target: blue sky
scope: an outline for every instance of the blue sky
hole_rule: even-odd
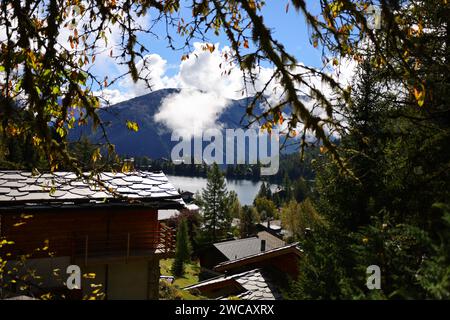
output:
[[[137,63],[138,70],[144,70],[141,75],[149,75],[152,90],[167,88],[179,88],[184,90],[165,99],[160,107],[155,119],[170,129],[189,127],[206,128],[216,126],[217,115],[227,108],[230,99],[241,99],[244,95],[251,96],[265,87],[266,82],[271,79],[274,71],[271,65],[263,65],[259,72],[257,82],[243,93],[244,83],[242,74],[238,67],[225,58],[226,46],[230,45],[224,33],[218,36],[208,35],[210,43],[219,44],[218,48],[212,53],[201,49],[202,43],[193,43],[193,50],[196,55],[191,54],[189,59],[182,61],[180,57],[187,52],[169,49],[165,36],[165,25],[158,25],[153,30],[160,38],[145,34],[139,35],[139,41],[143,42],[149,51],[144,58],[146,69],[143,61]],[[321,48],[314,48],[310,41],[310,35],[302,13],[297,13],[291,6],[286,14],[286,8],[287,0],[268,0],[262,11],[266,25],[271,28],[275,39],[282,43],[290,54],[294,55],[299,63],[314,67],[323,67]],[[135,83],[129,77],[125,77],[100,94],[112,104],[152,92],[143,81]],[[276,104],[280,101],[283,90],[279,82],[274,80],[264,93],[271,103]],[[103,57],[100,72],[106,72],[111,79],[125,69],[120,70],[108,61],[108,57]],[[318,14],[320,9],[317,1],[308,1],[308,9],[314,14]],[[321,89],[322,83],[318,77],[309,77],[308,81],[315,87]],[[176,30],[172,30],[171,36],[177,40],[179,44],[183,43],[183,39],[177,37]],[[307,94],[310,89],[298,87],[299,94]],[[191,16],[189,10],[185,8],[180,11],[186,17]],[[295,72],[304,72],[303,68],[299,67]],[[224,71],[231,72],[224,75]]]
[[[289,52],[297,57],[298,61],[310,66],[320,67],[322,63],[319,49],[315,48],[310,44],[308,30],[302,14],[295,12],[291,5],[286,14],[286,8],[287,0],[268,0],[262,11],[266,23],[273,31],[276,39],[285,45]],[[154,31],[161,38],[156,40],[153,36],[147,35],[142,35],[141,39],[149,50],[149,52],[158,54],[168,62],[169,67],[166,72],[168,75],[172,75],[178,71],[176,67],[179,63],[183,52],[179,51],[174,51],[167,47],[167,42],[164,38],[165,32],[165,26],[161,24],[155,27]],[[219,37],[215,36],[211,33],[209,36],[211,43],[218,43],[222,46],[229,44],[228,40],[223,32]],[[318,1],[309,1],[307,3],[309,9],[314,13],[319,13],[319,5]],[[185,8],[181,10],[183,15],[189,16],[189,9]],[[174,30],[170,33],[176,40],[177,36]]]

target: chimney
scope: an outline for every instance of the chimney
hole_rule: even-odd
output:
[[[261,252],[265,252],[266,248],[266,240],[263,240],[262,238],[261,243]]]
[[[270,230],[270,223],[271,219],[269,218],[267,221],[267,229]]]

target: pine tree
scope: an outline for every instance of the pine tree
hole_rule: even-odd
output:
[[[259,219],[258,214],[254,208],[249,206],[243,206],[241,211],[240,220],[240,234],[241,238],[246,238],[254,234],[255,232],[255,227],[256,221],[257,223]]]
[[[255,199],[256,201],[256,198],[265,197],[264,198],[266,197],[268,193],[267,191],[267,187],[265,182],[262,182],[262,183],[258,192],[257,196]],[[254,203],[255,205],[255,202]]]
[[[443,168],[449,163],[450,154],[447,148],[450,132],[442,114],[439,118],[429,117],[431,113],[438,114],[443,106],[437,100],[427,101],[427,108],[418,108],[415,101],[404,104],[401,99],[409,100],[398,93],[391,97],[385,86],[390,81],[388,70],[374,68],[369,60],[361,64],[352,92],[354,103],[346,108],[346,117],[349,125],[348,132],[340,141],[340,148],[349,160],[349,165],[359,181],[341,173],[331,159],[320,162],[314,190],[318,196],[314,206],[326,220],[326,225],[318,226],[301,244],[305,258],[301,260],[299,278],[292,291],[292,298],[303,299],[337,299],[404,298],[409,299],[448,298],[448,274],[449,270],[448,241],[444,240],[449,231],[448,203],[450,186],[449,171]],[[382,273],[381,290],[368,290],[366,286],[367,267],[372,264],[380,267]],[[444,90],[438,99],[449,96]]]
[[[180,220],[178,227],[176,239],[176,246],[175,259],[172,266],[172,271],[173,275],[178,276],[182,276],[184,273],[184,264],[190,261],[192,252],[192,250],[189,238],[187,222],[185,218]]]
[[[286,173],[285,173],[282,184],[284,192],[285,195],[283,200],[286,202],[288,202],[292,197],[292,184],[288,174]]]
[[[207,183],[206,188],[202,190],[201,202],[203,206],[204,213],[203,217],[204,226],[207,233],[204,237],[205,238],[215,242],[219,239],[224,237],[230,230],[231,226],[231,217],[229,207],[230,198],[226,186],[224,177],[217,164],[215,162],[208,172]]]

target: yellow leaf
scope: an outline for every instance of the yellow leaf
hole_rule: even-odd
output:
[[[127,120],[126,124],[128,129],[136,132],[139,130],[139,127],[137,123],[136,122]]]
[[[422,107],[424,103],[425,99],[425,88],[423,84],[420,84],[419,87],[414,87],[414,90],[413,90],[415,98],[416,99],[419,106]]]
[[[101,158],[100,148],[97,148],[93,153],[91,158],[93,162],[97,162],[97,160]]]
[[[17,223],[16,223],[12,226],[17,227],[18,227],[25,224],[25,222],[19,222]]]

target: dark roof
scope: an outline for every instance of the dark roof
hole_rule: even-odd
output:
[[[213,278],[184,288],[186,290],[199,289],[206,288],[209,286],[227,286],[227,285],[231,279],[241,286],[243,292],[237,295],[240,299],[247,300],[273,300],[282,298],[280,292],[276,288],[268,274],[260,269],[254,269],[242,273],[231,275],[225,275]],[[220,299],[225,299],[229,297],[223,297]]]
[[[215,243],[214,246],[229,260],[234,260],[261,253],[261,239],[254,237],[249,238],[241,239]],[[270,244],[266,243],[266,250],[274,249]]]
[[[163,172],[147,172],[141,171],[122,173],[103,172],[92,177],[88,172],[81,178],[70,172],[59,172],[34,175],[30,172],[20,171],[0,171],[0,210],[9,210],[13,208],[37,208],[48,205],[56,205],[68,206],[75,204],[91,205],[120,204],[156,202],[160,201],[164,202],[170,200],[173,208],[183,207],[183,203],[177,191],[169,182]],[[101,181],[105,186],[101,186],[97,181]]]
[[[225,261],[220,263],[214,267],[214,271],[222,272],[228,269],[238,265],[245,265],[259,261],[278,256],[291,252],[296,253],[299,257],[303,251],[298,247],[298,243],[293,243],[288,245],[281,247],[270,249],[263,252],[260,252],[256,254],[250,255],[237,259],[229,261]]]

